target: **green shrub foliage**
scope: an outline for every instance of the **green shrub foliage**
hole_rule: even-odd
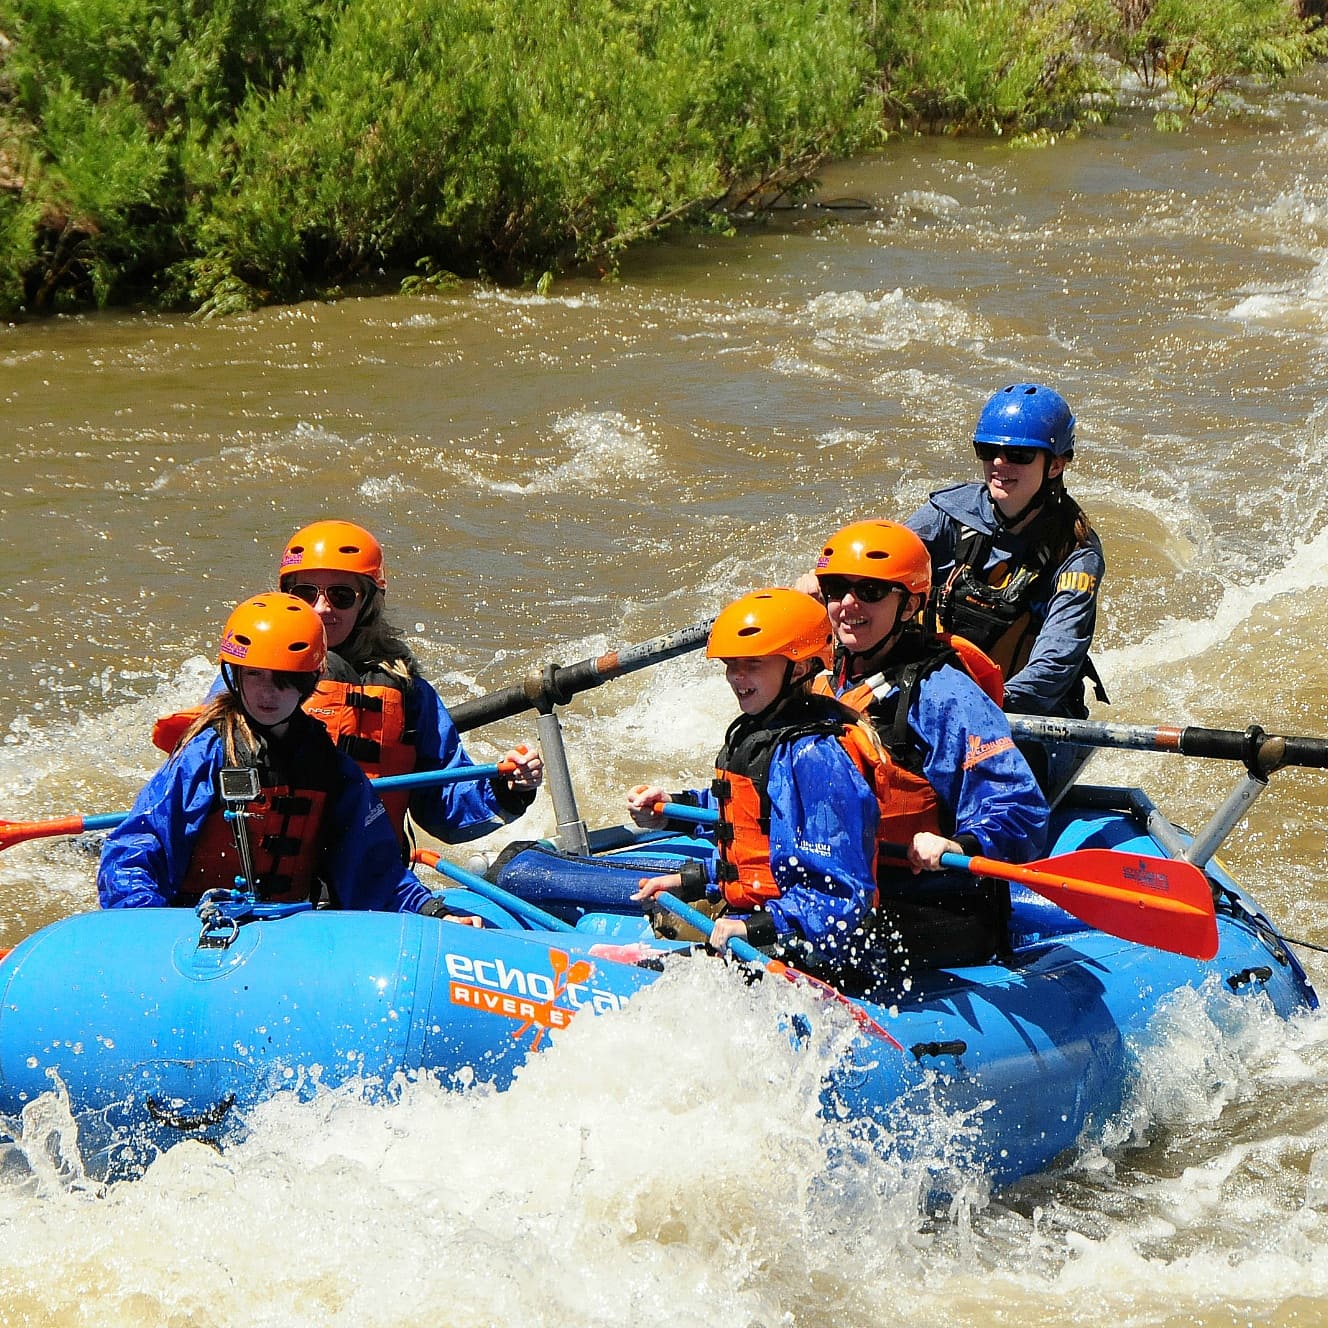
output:
[[[762,6],[725,0],[233,0],[20,0],[0,83],[0,110],[10,127],[8,150],[26,205],[38,207],[37,235],[0,255],[0,290],[37,308],[86,299],[152,298],[220,311],[299,295],[349,277],[428,260],[436,267],[521,279],[585,262],[609,266],[622,246],[676,221],[705,221],[739,200],[802,187],[825,156],[859,149],[877,132],[870,46],[850,0],[811,0]]]
[[[8,0],[0,27],[0,313],[141,301],[223,312],[324,291],[355,277],[414,270],[409,289],[439,289],[452,272],[547,284],[551,275],[577,266],[611,270],[622,248],[676,224],[723,226],[807,185],[826,158],[864,149],[899,128],[1023,132],[1108,112],[1124,71],[1144,89],[1168,89],[1171,117],[1204,112],[1238,79],[1280,79],[1316,54],[1316,41],[1292,0],[764,0],[312,0]]]

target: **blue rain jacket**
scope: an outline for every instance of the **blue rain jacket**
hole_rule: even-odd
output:
[[[770,804],[770,864],[782,895],[765,906],[782,949],[791,946],[833,965],[871,909],[876,892],[875,845],[878,811],[875,797],[840,742],[832,736],[806,735],[774,748],[766,787]],[[693,790],[687,797],[701,806],[716,807],[716,801],[709,790]],[[709,878],[714,882],[717,853],[709,862]]]
[[[218,807],[217,771],[226,764],[222,739],[211,728],[197,735],[183,750],[167,761],[141,790],[128,817],[106,838],[96,881],[102,908],[169,906],[186,877],[195,840],[207,818]],[[333,750],[341,778],[339,791],[328,795],[323,824],[327,838],[319,871],[345,909],[417,912],[432,894],[402,863],[399,845],[383,805],[364,774],[348,757]]]
[[[1003,861],[1026,862],[1039,856],[1045,847],[1049,806],[1024,756],[1014,744],[1005,715],[965,672],[947,663],[922,677],[915,687],[907,721],[923,756],[922,774],[954,821],[951,837],[961,844],[967,856],[980,855]],[[881,892],[923,900],[926,894],[973,887],[977,879],[965,873],[927,872],[916,875],[902,869],[881,873]]]
[[[501,776],[486,781],[419,788],[412,793],[409,806],[412,819],[431,836],[448,843],[466,842],[486,835],[524,814],[535,798],[535,790],[511,790]],[[418,676],[405,691],[405,707],[408,726],[414,727],[417,754],[416,771],[447,770],[476,764],[465,750],[453,720],[432,685]]]
[[[1101,546],[1094,533],[1088,545],[1076,549],[1064,560],[1051,583],[1056,587],[1047,601],[1029,606],[1035,620],[1041,623],[1025,666],[1005,681],[1005,708],[1011,712],[1078,717],[1085,714],[1078,685],[1095,630],[1098,597],[1106,566]],[[1029,546],[1026,540],[999,527],[991,497],[983,483],[974,482],[947,487],[932,494],[928,504],[908,518],[906,524],[918,534],[931,553],[933,584],[942,584],[953,569],[962,526],[995,536],[983,572],[1002,562],[1024,563]]]

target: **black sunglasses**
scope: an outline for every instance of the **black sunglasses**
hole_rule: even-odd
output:
[[[360,599],[362,592],[357,588],[342,584],[335,584],[325,588],[306,583],[289,586],[287,592],[311,606],[315,606],[321,594],[335,610],[342,611],[349,609]]]
[[[1021,466],[1031,464],[1043,450],[1035,447],[1000,444],[975,443],[974,447],[977,456],[981,461],[989,463],[1003,455],[1007,462]]]
[[[818,581],[822,594],[827,602],[832,600],[841,601],[851,591],[858,601],[864,603],[879,603],[893,592],[902,589],[897,583],[873,579],[856,579],[841,575],[818,576]]]

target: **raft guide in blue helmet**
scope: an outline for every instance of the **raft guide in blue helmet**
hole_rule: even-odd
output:
[[[1038,384],[1020,383],[1010,385],[993,394],[984,406],[975,429],[973,441],[978,444],[1006,444],[1049,450],[1053,456],[1067,456],[1074,451],[1075,439],[1075,419],[1063,397],[1053,389]]]

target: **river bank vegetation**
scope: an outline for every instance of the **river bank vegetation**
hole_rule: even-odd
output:
[[[892,134],[918,132],[1026,134],[1108,116],[1127,98],[1155,98],[1160,124],[1178,128],[1240,86],[1276,82],[1323,54],[1323,29],[1292,0],[762,0],[301,0],[9,0],[0,26],[0,316],[124,302],[222,313],[334,291],[338,283],[394,272],[416,286],[445,282],[450,272],[530,283],[571,269],[610,270],[623,248],[674,225],[725,227],[807,187],[826,160],[872,149]]]

